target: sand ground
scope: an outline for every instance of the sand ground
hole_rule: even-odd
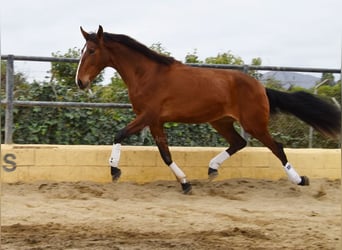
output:
[[[192,195],[183,195],[176,181],[159,181],[143,185],[123,182],[104,184],[88,182],[68,183],[43,182],[6,184],[2,184],[2,232],[1,249],[159,249],[303,249],[339,249],[341,237],[341,193],[340,180],[313,179],[308,187],[295,186],[287,180],[276,181],[249,179],[233,179],[229,180],[209,182],[204,180],[192,180],[193,190]]]

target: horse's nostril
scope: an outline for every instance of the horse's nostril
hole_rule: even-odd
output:
[[[79,79],[78,78],[77,85],[80,86],[78,87],[82,89],[82,87],[83,85],[81,80]]]

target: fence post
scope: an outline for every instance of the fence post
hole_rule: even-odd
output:
[[[13,95],[14,89],[14,56],[12,55],[8,55],[6,69],[6,101],[5,122],[5,144],[10,144],[14,141],[12,141],[13,129],[13,99],[14,93]]]
[[[250,140],[249,142],[250,136],[244,129],[241,125],[240,123],[241,129],[241,136],[246,140],[247,144],[247,146],[250,146]],[[243,64],[243,73],[248,74],[249,68],[249,66],[245,64],[244,66]]]

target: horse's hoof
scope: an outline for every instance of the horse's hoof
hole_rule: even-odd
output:
[[[208,171],[208,176],[209,180],[211,180],[215,179],[218,175],[218,170],[216,169],[210,168],[209,166]]]
[[[308,177],[306,176],[301,176],[301,182],[297,185],[306,186],[310,185],[310,182]]]
[[[115,167],[111,167],[111,172],[112,180],[113,182],[117,182],[119,179],[121,175],[121,171],[120,169]]]
[[[183,192],[185,194],[190,194],[191,190],[192,190],[192,186],[191,184],[187,182],[188,183],[181,183]]]

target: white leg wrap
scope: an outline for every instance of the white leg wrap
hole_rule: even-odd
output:
[[[292,164],[288,163],[284,166],[285,171],[287,174],[288,178],[291,182],[295,184],[299,184],[301,181],[301,177],[299,175],[291,165]]]
[[[172,162],[169,166],[175,175],[181,183],[186,183],[187,181],[186,182],[186,177],[183,171],[178,167],[176,163]]]
[[[225,151],[223,151],[212,159],[211,160],[209,164],[209,167],[213,169],[216,169],[217,170],[224,161],[230,157],[229,153]]]
[[[112,151],[111,155],[109,159],[109,163],[111,167],[115,167],[117,168],[119,164],[121,148],[121,144],[119,143],[115,143],[117,144],[113,144]]]

